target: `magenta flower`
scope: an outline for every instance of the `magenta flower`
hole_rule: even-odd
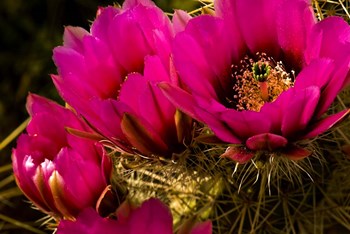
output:
[[[169,209],[159,200],[153,198],[144,202],[139,208],[133,209],[122,207],[123,210],[119,209],[117,213],[118,218],[117,220],[101,217],[92,209],[86,209],[81,213],[75,222],[66,220],[62,220],[59,225],[57,231],[58,234],[71,234],[80,233],[93,234],[97,233],[112,234],[172,234],[173,232],[172,216]],[[188,232],[182,232],[180,233],[199,234],[210,234],[212,229],[210,221],[194,225]]]
[[[31,117],[31,120],[27,127],[27,134],[22,134],[18,139],[17,146],[12,155],[14,174],[18,185],[27,197],[38,207],[43,211],[57,218],[63,218],[73,219],[82,210],[87,207],[95,207],[97,201],[101,193],[107,185],[112,169],[112,163],[101,145],[92,140],[86,139],[71,135],[66,131],[67,127],[86,132],[91,132],[85,123],[69,110],[64,108],[53,102],[42,97],[34,95],[29,95],[27,102],[27,109]]]
[[[191,129],[191,122],[170,103],[155,84],[160,81],[168,81],[174,85],[178,85],[170,57],[170,44],[173,38],[173,26],[166,15],[149,0],[126,0],[121,9],[113,7],[101,8],[96,19],[92,25],[90,33],[81,28],[67,27],[64,36],[64,45],[56,48],[54,52],[54,60],[58,68],[59,76],[52,76],[54,82],[62,97],[100,133],[122,150],[131,153],[136,153],[148,156],[170,157],[174,153],[181,153],[184,149],[184,142],[188,140]],[[182,12],[177,12],[175,19],[174,27],[178,30],[183,30],[188,15]]]
[[[253,157],[256,151],[277,151],[292,159],[300,159],[312,153],[297,146],[296,142],[303,139],[313,138],[329,129],[349,114],[349,109],[332,115],[324,115],[336,96],[349,82],[350,40],[350,27],[342,18],[331,17],[316,23],[309,1],[303,0],[267,0],[263,1],[243,0],[217,0],[215,4],[215,16],[203,15],[190,20],[184,32],[177,34],[173,45],[174,62],[181,79],[188,87],[191,92],[186,92],[170,84],[162,83],[161,87],[166,94],[180,109],[209,126],[219,139],[227,143],[240,144],[242,147],[232,147],[223,155],[241,163],[248,161]]]

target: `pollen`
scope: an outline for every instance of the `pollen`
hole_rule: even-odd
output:
[[[247,56],[238,63],[240,64],[231,66],[231,78],[234,79],[233,92],[233,96],[226,99],[234,109],[241,111],[246,110],[259,111],[265,102],[273,102],[282,92],[287,90],[294,85],[295,75],[293,70],[287,72],[282,62],[281,61],[277,62],[271,57],[267,57],[266,53],[257,53],[255,57],[258,58],[255,60]]]

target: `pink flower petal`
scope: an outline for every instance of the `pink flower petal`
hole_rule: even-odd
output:
[[[216,134],[217,137],[223,141],[228,143],[237,144],[241,143],[245,139],[241,139],[228,123],[222,120],[222,116],[226,115],[229,110],[221,104],[212,99],[208,100],[200,97],[196,97],[196,105],[194,108],[196,115],[196,119],[208,125],[212,131]]]
[[[314,59],[322,57],[331,58],[333,59],[338,58],[344,54],[347,55],[350,53],[350,49],[349,45],[350,41],[350,28],[347,22],[346,22],[340,17],[329,17],[319,22],[313,27],[309,38],[307,43],[307,47],[305,51],[305,58],[307,63],[309,63]]]
[[[232,54],[232,60],[231,62],[235,63],[239,62],[239,61],[246,51],[245,43],[238,24],[238,10],[236,4],[236,2],[228,0],[215,0],[214,4],[215,8],[215,15],[224,19],[225,28],[227,36],[230,40],[230,44],[228,44],[228,49]]]
[[[275,150],[279,148],[282,148],[287,145],[288,141],[287,139],[279,135],[277,135],[270,133],[264,133],[262,134],[256,135],[249,138],[246,142],[246,146],[250,149],[256,151],[263,150],[267,150],[271,151]]]
[[[203,53],[199,47],[194,39],[183,33],[179,33],[174,42],[174,51],[173,49],[175,67],[177,68],[180,74],[182,81],[188,85],[191,89],[200,94],[201,94],[216,98],[216,94],[214,89],[211,84],[211,77],[212,73],[209,69]]]
[[[310,86],[317,86],[322,90],[325,86],[329,84],[330,81],[332,76],[331,76],[334,69],[334,63],[332,60],[328,59],[315,59],[302,69],[301,71],[296,78],[294,85],[295,89],[304,89]]]
[[[144,6],[153,7],[156,5],[152,2],[154,1],[146,0],[125,0],[123,4],[123,9],[126,9],[134,7],[138,5],[139,4],[143,5]]]
[[[225,122],[232,132],[241,139],[244,140],[252,136],[263,133],[269,132],[271,127],[271,123],[269,119],[265,117],[262,113],[251,111],[238,111],[229,109],[221,114],[220,119]]]
[[[107,181],[103,181],[102,171],[101,170],[100,165],[93,161],[89,161],[87,160],[75,150],[64,148],[57,156],[54,161],[60,182],[62,179],[62,184],[59,185],[60,193],[64,197],[65,203],[65,207],[78,210],[82,210],[84,208],[95,204],[100,194],[107,185]],[[71,165],[68,168],[67,165]]]
[[[139,21],[143,19],[137,18],[133,12],[129,10],[120,14],[115,16],[108,32],[109,39],[110,45],[112,49],[111,53],[116,54],[115,58],[119,64],[123,67],[125,71],[132,72],[142,72],[144,63],[144,57],[149,54],[152,54],[152,49],[145,34],[140,26]]]
[[[342,111],[332,115],[328,116],[325,118],[321,120],[320,120],[311,126],[309,128],[307,132],[303,137],[302,135],[302,139],[305,139],[312,138],[321,134],[333,127],[333,126],[341,121],[347,116],[348,116],[350,112],[350,108],[346,110]]]
[[[49,160],[47,159],[39,165],[37,166],[35,176],[32,178],[37,189],[41,196],[41,200],[48,206],[48,208],[47,212],[50,214],[59,214],[60,212],[56,207],[55,203],[55,199],[52,194],[49,182],[50,177],[51,177],[55,170],[55,165]]]
[[[335,68],[327,86],[322,90],[321,96],[320,103],[315,114],[317,118],[321,117],[321,115],[325,113],[334,100],[338,94],[350,81],[350,52],[347,57],[342,59],[335,62]]]
[[[59,210],[59,214],[63,217],[67,218],[68,219],[74,219],[74,215],[78,215],[79,211],[80,210],[76,210],[68,194],[65,194],[62,190],[63,185],[64,187],[64,181],[57,171],[54,171],[51,176],[48,182],[51,189],[52,194],[55,199],[55,207]]]
[[[154,82],[159,82],[166,81],[171,82],[169,69],[168,68],[168,63],[167,65],[163,64],[163,63],[159,56],[146,56],[145,59],[145,64],[144,71],[143,73],[146,80]]]
[[[172,20],[173,24],[174,32],[177,33],[184,31],[186,26],[188,22],[192,17],[186,12],[182,10],[175,10]]]
[[[12,162],[14,174],[16,181],[17,185],[21,188],[22,192],[30,199],[32,200],[35,205],[36,205],[44,211],[49,212],[50,210],[47,204],[43,201],[40,193],[37,189],[33,181],[36,171],[37,165],[34,164],[32,157],[27,155],[19,149],[14,149],[12,153]],[[20,138],[24,136],[26,135],[21,135]]]
[[[109,28],[113,19],[116,15],[121,13],[120,9],[115,7],[109,6],[110,7],[101,8],[99,9],[100,13],[93,23],[91,27],[91,33],[93,36],[98,38],[103,41],[107,42],[108,40],[108,34]]]
[[[130,234],[169,234],[173,233],[172,230],[172,216],[168,207],[158,200],[156,199],[150,199],[145,201],[141,206],[131,213],[130,222],[129,220],[130,230]]]
[[[277,27],[276,23],[278,5],[280,4],[280,0],[235,0],[236,6],[237,16],[236,20],[238,21],[240,29],[243,35],[245,41],[252,54],[258,52],[262,53],[263,52],[267,53],[269,56],[278,57],[280,50],[279,45],[278,47]]]
[[[195,101],[191,95],[182,89],[169,83],[165,82],[162,82],[158,84],[158,86],[163,92],[168,99],[178,108],[193,118],[197,118],[195,111],[194,112]]]
[[[84,49],[84,45],[83,47],[82,41],[85,36],[89,35],[89,32],[88,32],[84,29],[80,27],[76,27],[68,26],[66,28],[65,26],[64,37],[64,46],[67,47],[71,48],[75,50],[81,54]]]
[[[231,146],[226,149],[225,153],[220,156],[221,157],[228,158],[241,164],[243,164],[247,162],[252,158],[254,157],[255,153],[251,151],[240,146]]]
[[[297,70],[300,69],[304,62],[304,58],[303,54],[306,47],[306,40],[309,34],[312,27],[316,22],[316,20],[314,16],[312,7],[310,5],[309,1],[305,0],[285,0],[281,5],[278,11],[276,20],[277,24],[277,28],[278,40],[281,47],[283,51],[286,55],[286,61],[289,66],[294,65],[293,69]]]
[[[141,74],[137,73],[131,73],[133,74],[129,74],[122,86],[120,90],[119,97],[119,101],[128,105],[134,112],[135,113],[139,115],[141,114],[139,108],[141,104],[140,102],[142,99],[141,100],[142,95],[141,95],[144,91],[147,85],[147,82]]]
[[[211,234],[212,232],[212,222],[210,221],[206,221],[201,223],[196,224],[194,228],[191,230],[190,234]]]
[[[32,117],[39,113],[45,113],[63,116],[66,111],[63,107],[59,106],[53,101],[38,95],[34,94],[29,94],[27,98],[26,107],[26,108],[28,112]]]
[[[288,158],[292,160],[300,160],[311,155],[312,153],[312,152],[308,150],[295,145],[290,145],[284,149],[282,153],[283,156]]]
[[[190,20],[184,32],[178,34],[175,39],[173,48],[174,62],[177,69],[183,82],[190,88],[193,93],[197,93],[206,97],[211,97],[218,100],[223,98],[222,96],[228,92],[230,80],[227,79],[232,61],[230,52],[227,48],[229,41],[225,34],[226,33],[223,20],[207,15],[202,15],[202,16],[194,18]]]
[[[119,225],[117,221],[100,217],[96,212],[96,211],[91,208],[87,208],[80,214],[75,222],[67,220],[61,220],[57,229],[57,234],[74,234],[78,233],[91,234],[101,233],[106,234],[111,234],[128,233],[127,226]]]
[[[163,80],[169,79],[168,74],[160,74],[165,71],[157,72],[157,67],[154,67],[154,74],[149,74],[149,67],[145,73],[145,78],[138,74],[133,74],[129,75],[127,80],[124,83],[120,93],[120,101],[130,106],[134,114],[140,116],[147,116],[146,121],[152,126],[153,130],[159,134],[164,140],[170,144],[176,139],[175,119],[174,118],[176,109],[172,103],[166,98],[164,94],[155,83],[148,80],[158,78],[151,78],[156,75],[162,81],[161,75],[167,75]]]
[[[91,125],[100,133],[104,136],[108,138],[114,143],[114,140],[121,141],[127,141],[122,131],[120,124],[123,115],[126,111],[130,111],[130,108],[123,103],[111,99],[103,100],[96,99],[92,99],[88,104],[89,109],[94,111],[89,112],[86,118]],[[122,146],[116,142],[115,142],[118,146]]]
[[[288,109],[284,110],[281,129],[284,137],[289,137],[293,138],[294,134],[303,130],[308,126],[309,122],[313,116],[319,100],[320,98],[320,91],[319,87],[315,86],[311,86],[307,88],[302,90],[292,89],[288,90],[293,93],[293,94],[288,104]]]
[[[146,121],[141,118],[128,113],[125,113],[122,119],[121,123],[121,127],[124,134],[130,143],[137,149],[144,154],[150,156],[154,154],[163,155],[169,150],[168,147],[164,141],[152,127]]]

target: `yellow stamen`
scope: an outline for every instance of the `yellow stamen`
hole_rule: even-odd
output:
[[[285,69],[282,62],[276,62],[271,58],[266,56],[266,54],[261,54],[257,53],[257,62],[247,56],[242,60],[239,65],[232,65],[232,78],[234,79],[233,94],[232,98],[226,98],[230,106],[237,110],[248,110],[259,111],[262,106],[267,102],[272,102],[283,92],[293,86],[294,82],[294,73],[293,69],[289,74]]]

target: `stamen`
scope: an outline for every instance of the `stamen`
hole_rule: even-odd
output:
[[[295,72],[292,70],[289,74],[286,70],[282,62],[276,62],[273,58],[269,57],[264,53],[256,53],[257,61],[247,56],[242,60],[241,60],[239,65],[231,65],[232,72],[231,76],[234,80],[233,93],[232,97],[228,97],[227,100],[230,105],[237,110],[250,110],[259,111],[265,102],[272,102],[284,91],[293,86],[295,77]]]

